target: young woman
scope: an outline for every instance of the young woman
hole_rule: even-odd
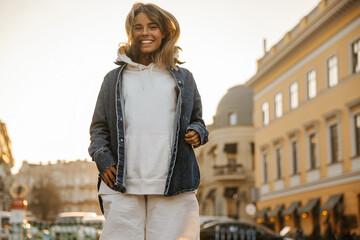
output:
[[[176,65],[180,63],[177,58],[178,47],[175,46],[180,34],[179,24],[173,15],[153,4],[135,3],[128,16],[125,24],[128,42],[120,46],[116,63],[121,66],[107,73],[102,84],[96,105],[90,129],[91,141],[89,152],[92,158],[96,162],[99,172],[99,193],[101,204],[106,220],[101,239],[152,240],[199,239],[199,212],[195,192],[200,182],[200,175],[193,148],[208,142],[208,132],[202,119],[202,109],[201,100],[192,75],[189,71]]]

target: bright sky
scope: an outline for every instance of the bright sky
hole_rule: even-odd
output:
[[[108,71],[116,67],[113,63],[116,57],[117,44],[122,41],[126,41],[124,26],[126,16],[135,1],[113,0],[0,0],[0,120],[6,123],[9,136],[12,142],[12,152],[16,163],[11,172],[16,173],[21,166],[23,160],[34,163],[60,160],[72,160],[88,158],[87,148],[89,144],[89,127],[98,92],[103,78]],[[318,0],[196,0],[154,0],[152,2],[174,14],[181,26],[181,33],[179,44],[183,50],[179,59],[187,62],[182,66],[189,69],[194,75],[202,98],[204,119],[207,124],[211,123],[219,101],[230,87],[244,82],[256,73],[256,62],[263,54],[263,39],[266,37],[268,49],[278,41],[318,4]]]

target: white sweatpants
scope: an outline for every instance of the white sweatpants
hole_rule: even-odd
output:
[[[199,209],[197,200],[194,192],[183,193],[172,197],[165,197],[161,195],[136,195],[124,194],[113,191],[103,194],[100,188],[100,194],[103,201],[104,213],[106,221],[100,239],[105,240],[195,240],[199,240]]]

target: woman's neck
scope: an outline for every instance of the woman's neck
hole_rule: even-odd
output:
[[[151,58],[149,57],[144,56],[140,58],[139,63],[143,65],[147,66],[153,62]]]

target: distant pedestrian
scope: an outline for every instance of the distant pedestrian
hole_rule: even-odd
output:
[[[42,232],[43,232],[42,240],[43,239],[44,240],[48,240],[52,239],[52,238],[51,234],[47,227],[45,227]]]
[[[300,228],[296,230],[296,236],[295,240],[305,240],[306,238],[302,230]]]
[[[352,235],[350,233],[350,225],[349,221],[345,217],[341,217],[340,221],[338,223],[337,227],[336,240],[352,240],[354,239]]]
[[[179,66],[177,41],[180,35],[180,28],[176,19],[172,14],[153,4],[135,3],[127,16],[125,25],[128,42],[121,45],[117,53],[118,57],[116,63],[121,66],[111,71],[105,77],[97,101],[90,129],[91,141],[89,152],[96,164],[100,173],[99,192],[106,220],[101,239],[134,240],[173,240],[178,239],[199,240],[199,210],[195,192],[199,185],[200,175],[193,148],[208,142],[208,132],[203,121],[201,99],[191,72]]]

